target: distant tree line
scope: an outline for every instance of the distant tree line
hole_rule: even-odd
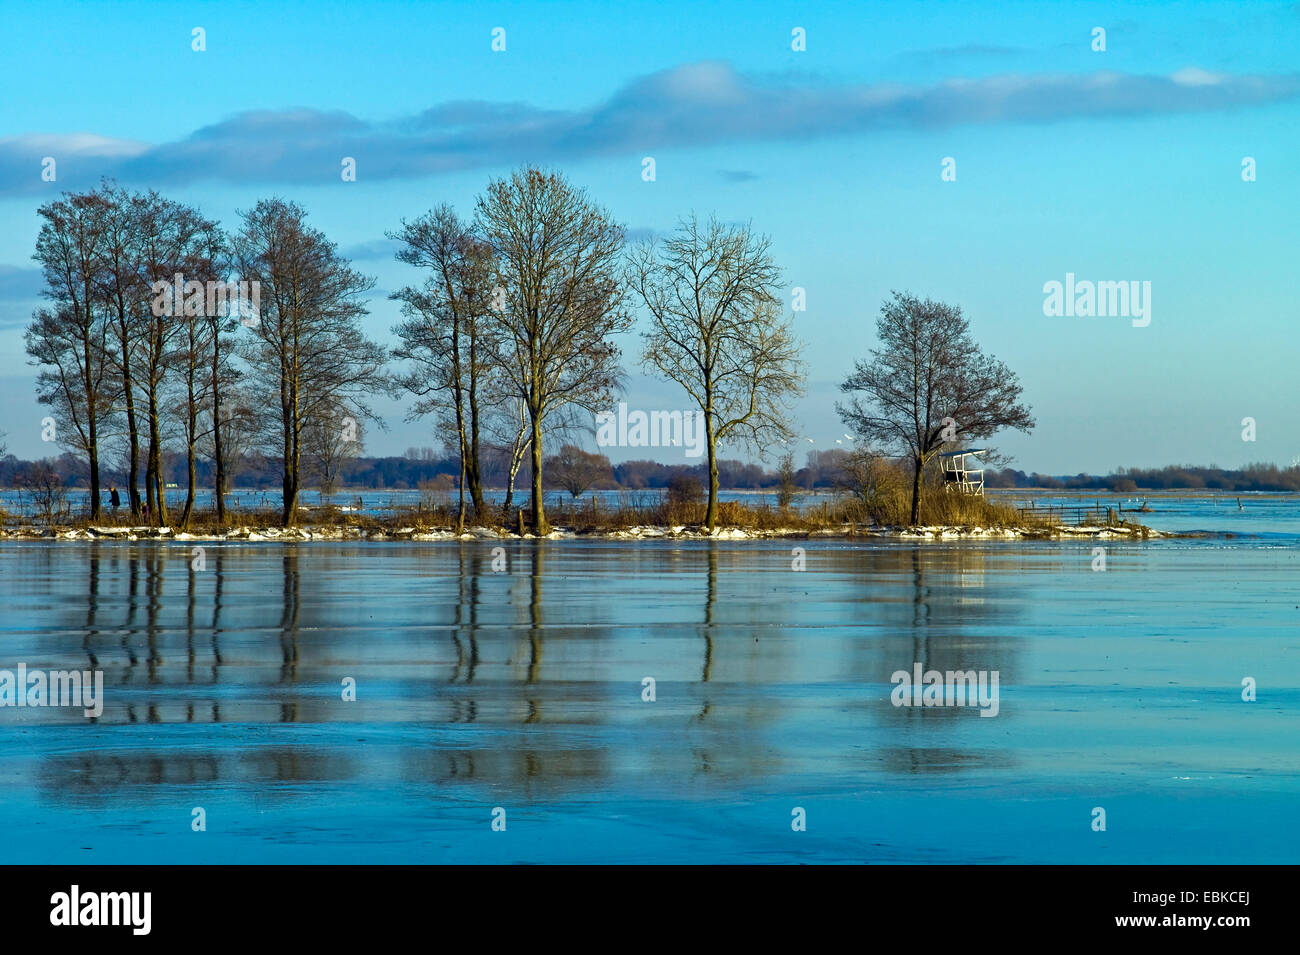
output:
[[[988,472],[985,477],[986,486],[998,488],[1029,488],[1059,490],[1098,490],[1122,493],[1136,491],[1179,490],[1262,491],[1300,491],[1300,467],[1294,466],[1284,468],[1272,463],[1253,463],[1237,469],[1224,469],[1211,466],[1177,465],[1158,468],[1121,468],[1109,475],[1094,475],[1052,476],[1009,469]]]
[[[987,488],[1117,492],[1169,490],[1195,490],[1300,492],[1300,468],[1258,462],[1235,470],[1187,465],[1150,469],[1121,469],[1109,475],[1054,476],[1008,468],[985,471]],[[591,453],[566,445],[547,459],[545,487],[549,490],[648,490],[667,489],[676,477],[690,477],[707,487],[708,464],[689,465],[637,459],[613,465],[606,455]],[[859,479],[855,454],[837,449],[808,452],[803,467],[794,468],[792,455],[786,454],[772,469],[740,460],[720,458],[717,463],[720,488],[730,490],[803,491],[840,489]],[[411,490],[432,486],[455,489],[461,463],[455,455],[439,454],[433,447],[409,448],[403,456],[349,458],[340,471],[338,488]],[[70,452],[51,458],[28,462],[9,454],[0,459],[0,488],[28,487],[49,471],[66,487],[88,488],[89,482],[84,459]],[[263,490],[278,487],[283,475],[280,461],[255,453],[240,458],[232,467],[233,487]],[[507,485],[508,459],[488,456],[483,474],[483,488],[501,490]],[[161,470],[167,484],[181,484],[188,474],[185,456],[169,450],[163,454]],[[214,463],[201,459],[196,467],[200,486],[212,486]],[[106,467],[100,474],[104,483],[121,484],[126,472]],[[522,475],[526,484],[532,480],[526,461]],[[577,465],[578,455],[586,456],[585,466]]]
[[[613,465],[608,457],[565,445],[554,455],[547,456],[545,488],[551,490],[637,490],[666,488],[676,475],[692,476],[706,489],[709,477],[708,465],[667,464],[651,460],[634,460]],[[439,455],[431,448],[409,449],[403,457],[351,457],[341,467],[336,488],[413,490],[428,486],[456,489],[461,465],[456,455]],[[28,462],[10,455],[0,460],[0,487],[23,488],[48,468],[69,488],[88,488],[89,481],[84,459],[68,451],[58,457]],[[776,488],[781,482],[780,472],[752,463],[720,457],[715,463],[721,489],[756,490]],[[230,465],[231,487],[265,490],[280,486],[283,465],[278,460],[253,452]],[[809,452],[807,465],[795,471],[795,483],[802,490],[834,488],[842,476],[845,451]],[[504,490],[508,480],[508,459],[488,456],[482,476],[484,489]],[[184,456],[168,450],[163,454],[161,472],[166,483],[184,487],[188,467]],[[200,460],[197,465],[198,485],[212,487],[215,474],[212,461]],[[100,480],[105,484],[122,485],[126,472],[103,467]],[[532,482],[526,461],[520,476],[525,483]]]

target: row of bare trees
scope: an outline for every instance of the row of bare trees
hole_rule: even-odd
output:
[[[411,418],[430,417],[461,461],[460,519],[486,516],[484,455],[503,455],[508,460],[507,514],[522,465],[531,463],[531,528],[548,532],[542,495],[545,441],[589,428],[593,414],[608,410],[624,379],[616,337],[631,330],[637,310],[649,318],[639,362],[646,370],[678,384],[703,414],[709,482],[706,523],[717,525],[719,446],[741,445],[760,455],[792,440],[791,405],[804,386],[802,349],[781,306],[782,279],[768,239],[743,226],[686,216],[671,234],[627,247],[623,225],[558,172],[526,168],[487,184],[468,220],[443,204],[392,231],[400,261],[419,270],[420,281],[392,294],[402,311],[391,352],[366,336],[362,323],[375,279],[357,272],[298,205],[279,199],[260,200],[230,235],[198,211],[152,192],[131,193],[110,184],[43,205],[35,256],[44,270],[48,305],[37,310],[25,336],[42,401],[52,409],[60,442],[84,456],[89,470],[92,517],[100,516],[100,462],[124,457],[130,510],[160,523],[168,519],[162,469],[164,443],[177,442],[187,455],[189,482],[179,524],[186,525],[194,508],[197,458],[214,461],[217,519],[225,521],[224,497],[234,464],[247,450],[261,450],[283,461],[283,522],[293,524],[304,479],[332,487],[347,456],[359,452],[363,423],[382,423],[370,403],[376,395],[412,394]],[[877,329],[880,346],[841,386],[851,397],[839,412],[863,440],[908,456],[913,466],[912,520],[916,522],[922,470],[952,440],[1034,426],[1013,373],[977,348],[959,308],[900,294],[884,306]],[[253,306],[211,294],[235,278],[256,290]]]
[[[507,508],[515,476],[526,454],[531,458],[531,525],[539,534],[548,531],[543,505],[544,436],[572,431],[608,407],[624,380],[615,336],[631,330],[638,306],[650,317],[641,362],[646,369],[679,384],[704,414],[710,481],[707,524],[717,524],[718,446],[726,441],[759,451],[791,437],[788,407],[803,385],[800,349],[779,303],[780,276],[767,239],[746,227],[686,217],[672,235],[626,248],[624,228],[559,173],[526,168],[489,184],[476,201],[473,221],[464,221],[450,206],[440,206],[389,235],[401,243],[398,259],[425,270],[424,283],[397,292],[405,320],[394,330],[402,341],[394,354],[410,362],[401,383],[418,397],[411,415],[436,414],[460,452],[465,489],[476,511],[482,512],[481,457],[485,440],[511,452]]]
[[[183,408],[201,403],[201,391],[211,387],[207,362],[199,374],[201,351],[231,333],[221,320],[192,315],[175,318],[154,314],[151,291],[154,281],[171,284],[176,273],[204,282],[219,272],[222,241],[219,228],[192,209],[153,193],[132,194],[107,184],[91,192],[67,195],[38,209],[42,222],[34,256],[42,268],[48,305],[37,310],[25,334],[27,352],[38,369],[38,399],[51,408],[59,442],[84,454],[88,462],[92,517],[100,512],[100,469],[106,453],[124,441],[129,479],[127,490],[132,513],[146,510],[166,519],[162,469],[165,422],[187,421]],[[196,454],[198,427],[186,435],[190,455]],[[142,503],[138,484],[143,457],[145,498]]]
[[[377,394],[410,392],[412,417],[431,416],[462,462],[460,515],[485,516],[483,454],[503,454],[508,461],[507,513],[525,460],[531,464],[531,525],[538,534],[548,531],[542,496],[545,439],[585,429],[593,414],[607,409],[624,380],[616,337],[633,328],[633,308],[643,305],[651,320],[642,364],[681,385],[705,414],[710,481],[709,523],[716,521],[718,445],[726,440],[758,446],[791,433],[783,411],[803,380],[798,348],[777,302],[780,277],[767,241],[746,228],[687,218],[671,237],[626,249],[624,226],[559,173],[528,168],[487,184],[468,222],[446,204],[402,225],[390,236],[399,241],[398,259],[421,270],[423,281],[394,293],[403,315],[391,355],[362,330],[373,279],[355,271],[296,204],[275,198],[256,203],[231,234],[193,208],[151,192],[129,192],[111,183],[43,205],[35,257],[44,269],[46,306],[37,310],[26,332],[27,352],[38,370],[38,399],[52,410],[58,442],[84,456],[89,474],[91,518],[100,517],[104,464],[125,466],[127,503],[133,517],[169,523],[163,468],[164,446],[182,447],[189,468],[185,502],[175,523],[186,527],[195,508],[198,459],[213,461],[217,519],[225,521],[224,497],[237,461],[252,449],[283,461],[283,521],[293,523],[306,474],[330,488],[348,456],[359,451],[363,422],[381,423],[368,402]],[[251,289],[253,302],[226,292]]]
[[[332,435],[320,436],[321,424],[369,417],[364,396],[387,387],[384,349],[364,336],[359,325],[371,280],[352,270],[322,233],[307,226],[302,208],[280,200],[266,200],[242,215],[241,227],[231,235],[193,208],[151,192],[130,192],[109,183],[43,205],[35,255],[44,272],[46,305],[37,310],[25,333],[26,351],[38,369],[37,399],[50,408],[55,440],[84,456],[89,473],[91,519],[98,519],[103,508],[101,467],[120,460],[127,474],[126,501],[132,516],[161,524],[170,522],[163,470],[163,447],[172,442],[183,449],[189,471],[185,499],[176,523],[187,527],[195,506],[197,463],[200,456],[214,462],[217,516],[223,522],[232,466],[250,449],[265,449],[284,457],[284,519],[291,522],[302,481],[303,458],[327,459]],[[244,285],[227,284],[237,274]]]

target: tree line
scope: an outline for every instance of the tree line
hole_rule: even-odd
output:
[[[178,449],[186,464],[186,497],[177,522],[186,527],[193,512],[200,457],[213,462],[214,487],[227,491],[230,462],[253,448],[279,452],[287,522],[296,508],[305,445],[313,439],[313,426],[344,413],[367,417],[366,396],[387,386],[383,349],[363,336],[357,323],[373,280],[352,270],[322,233],[309,227],[302,207],[279,199],[264,200],[242,215],[239,228],[231,234],[195,209],[152,192],[129,192],[108,182],[89,192],[68,194],[39,208],[41,223],[34,257],[42,267],[48,304],[37,309],[25,333],[26,350],[37,370],[37,399],[51,410],[42,431],[84,458],[92,519],[100,517],[103,467],[115,458],[124,462],[126,502],[134,518],[169,523],[163,460],[166,449]],[[223,494],[216,495],[218,519],[225,520]]]
[[[687,474],[706,486],[708,478],[707,465],[670,464],[645,458],[614,463],[606,456],[565,445],[545,458],[545,487],[550,490],[570,490],[579,479],[587,482],[583,490],[638,490],[666,488],[673,477]],[[414,490],[428,488],[456,490],[460,471],[460,460],[453,454],[434,453],[426,457],[409,453],[402,456],[355,456],[339,464],[335,488],[325,486],[318,473],[313,472],[314,484],[326,497],[339,488]],[[89,487],[85,459],[69,451],[52,458],[32,462],[9,455],[0,459],[0,488],[23,488],[48,471],[66,488]],[[751,462],[720,457],[717,463],[720,488],[730,490],[769,490],[780,483],[779,471]],[[233,487],[263,491],[277,487],[282,477],[279,460],[254,452],[236,461],[228,472]],[[843,467],[835,464],[848,453],[837,451],[809,451],[807,465],[796,469],[795,484],[805,489],[834,487]],[[504,455],[483,457],[484,490],[506,488],[508,462]],[[166,483],[179,485],[186,477],[185,457],[168,449],[163,455],[162,470]],[[214,486],[213,462],[201,458],[197,466],[198,485],[209,489]],[[101,472],[102,483],[125,487],[126,471],[106,466]],[[525,461],[520,477],[525,484],[532,480]]]
[[[1126,492],[1168,490],[1206,490],[1250,492],[1300,492],[1300,466],[1283,467],[1272,463],[1256,463],[1233,469],[1190,465],[1167,466],[1162,468],[1121,468],[1110,474],[1051,475],[1010,468],[991,468],[985,472],[985,487],[996,489]],[[441,455],[432,448],[410,449],[402,456],[350,458],[340,469],[339,484],[350,488],[412,490],[432,486],[454,489],[460,463],[456,457]],[[674,477],[689,476],[704,484],[707,480],[706,465],[667,464],[646,458],[611,464],[606,456],[596,454],[597,479],[584,488],[596,490],[658,490],[667,488]],[[20,488],[37,483],[46,472],[66,487],[88,487],[84,459],[68,451],[54,458],[37,461],[23,460],[9,453],[0,458],[0,488]],[[807,463],[792,472],[790,482],[800,490],[837,490],[853,480],[853,453],[837,449],[807,452]],[[777,490],[782,483],[781,470],[742,460],[719,458],[718,465],[720,488],[731,490]],[[239,460],[232,472],[240,487],[258,490],[273,488],[280,479],[279,461],[254,453]],[[170,449],[163,454],[163,473],[169,483],[179,482],[185,475],[185,460]],[[570,490],[563,465],[554,466],[561,453],[548,457],[546,488],[553,490]],[[504,462],[488,458],[484,486],[504,486]],[[199,485],[211,487],[214,474],[211,461],[199,460],[198,469]],[[109,467],[104,471],[105,481],[125,482],[125,473]]]
[[[263,198],[229,231],[192,207],[151,191],[128,191],[111,182],[44,204],[34,257],[43,269],[45,304],[36,310],[24,336],[37,376],[37,399],[50,410],[42,429],[84,462],[92,520],[101,517],[104,473],[124,471],[126,502],[134,519],[188,526],[202,475],[214,491],[217,521],[223,522],[232,472],[255,455],[278,463],[283,524],[294,524],[304,481],[335,484],[359,454],[366,429],[384,425],[371,406],[377,396],[411,395],[410,417],[429,418],[457,460],[461,525],[468,509],[484,518],[484,474],[503,462],[508,512],[521,471],[530,482],[529,525],[539,535],[549,531],[543,504],[548,443],[562,442],[609,406],[624,377],[615,337],[634,328],[636,310],[648,317],[641,366],[680,385],[704,415],[709,527],[716,523],[722,443],[759,452],[793,438],[789,409],[804,383],[801,349],[778,297],[782,279],[768,240],[748,227],[686,216],[670,236],[627,246],[625,227],[559,172],[525,168],[488,183],[467,219],[444,203],[392,230],[399,260],[420,270],[421,280],[392,294],[402,310],[391,351],[367,336],[362,325],[375,279],[356,270],[294,201]],[[174,521],[168,512],[166,460],[183,460],[186,498]]]

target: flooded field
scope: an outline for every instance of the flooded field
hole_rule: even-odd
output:
[[[1091,542],[906,543],[883,541],[618,542],[577,540],[434,543],[207,544],[199,561],[186,543],[8,542],[0,547],[0,669],[102,670],[103,710],[95,719],[74,708],[0,706],[0,820],[15,834],[0,850],[4,862],[915,862],[1293,862],[1300,851],[1300,549],[1293,537],[1219,537],[1107,545],[1103,572]],[[892,674],[920,669],[997,673],[999,700],[993,719],[974,706],[894,706]],[[1257,699],[1242,701],[1244,679],[1254,679]]]

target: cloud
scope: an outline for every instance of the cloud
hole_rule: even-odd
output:
[[[350,260],[363,261],[393,260],[397,251],[402,247],[402,243],[396,240],[385,238],[381,238],[359,243],[340,249],[340,255]]]
[[[34,266],[19,266],[0,264],[0,299],[9,300],[34,300],[38,298],[43,286],[43,274],[41,268]]]
[[[371,122],[343,112],[302,109],[245,112],[200,129],[180,141],[151,145],[87,134],[38,134],[0,139],[0,193],[33,193],[57,187],[40,181],[40,158],[51,154],[59,161],[59,187],[88,185],[102,175],[149,187],[214,180],[246,184],[300,184],[338,181],[343,157],[354,158],[359,181],[420,178],[465,169],[554,162],[604,155],[642,155],[652,150],[763,141],[774,142],[970,124],[1045,123],[1082,118],[1131,117],[1251,107],[1300,97],[1300,74],[1246,75],[1215,73],[1192,67],[1162,77],[1105,71],[1070,74],[1007,74],[951,79],[925,86],[894,84],[833,84],[809,78],[762,79],[744,75],[722,62],[699,62],[636,78],[593,107],[570,110],[541,109],[525,103],[454,101],[393,121]]]

